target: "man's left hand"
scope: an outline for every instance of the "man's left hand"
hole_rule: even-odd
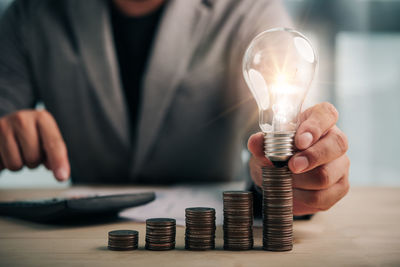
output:
[[[334,106],[329,103],[321,103],[310,108],[303,112],[300,117],[300,123],[295,138],[295,145],[298,151],[289,161],[288,165],[293,174],[293,211],[294,215],[299,215],[310,214],[329,209],[338,201],[346,195],[349,189],[349,182],[348,180],[350,161],[346,153],[348,146],[347,137],[336,125],[338,118],[338,113]],[[256,185],[261,186],[262,180],[262,167],[273,164],[264,156],[263,145],[264,136],[260,132],[252,135],[249,139],[248,144],[249,151],[253,154],[250,160],[250,169],[252,178]]]

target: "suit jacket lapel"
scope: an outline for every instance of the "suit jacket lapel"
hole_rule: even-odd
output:
[[[144,79],[141,104],[139,116],[139,124],[134,158],[134,163],[132,168],[134,173],[138,173],[149,152],[153,147],[164,118],[167,112],[179,83],[186,70],[193,51],[200,38],[207,21],[207,17],[210,7],[197,1],[177,0],[173,1],[171,0],[166,2],[167,5],[160,23],[156,38],[155,38],[151,57],[149,59],[148,68]]]
[[[117,61],[113,42],[113,38],[111,28],[111,22],[109,16],[107,2],[102,0],[100,1],[91,1],[71,0],[69,15],[71,19],[72,26],[76,35],[78,45],[89,80],[93,86],[94,91],[100,103],[102,109],[99,114],[105,113],[118,136],[125,145],[130,146],[131,141],[130,138],[127,110],[122,90]]]

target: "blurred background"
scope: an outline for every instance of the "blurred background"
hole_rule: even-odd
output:
[[[400,186],[400,161],[397,157],[397,153],[400,149],[400,142],[398,138],[400,130],[400,95],[400,0],[283,0],[294,21],[295,28],[309,37],[319,53],[320,63],[318,76],[311,89],[305,107],[323,101],[328,101],[334,104],[340,112],[339,126],[349,137],[349,154],[352,164],[350,170],[350,181],[352,185]],[[25,169],[15,173],[4,171],[0,173],[0,187],[66,187],[69,183],[58,183],[44,167],[33,170]],[[13,0],[0,0],[0,15],[9,4]]]

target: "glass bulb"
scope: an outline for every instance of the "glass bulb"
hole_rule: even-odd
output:
[[[251,91],[257,103],[259,110],[259,121],[260,127],[266,136],[270,136],[274,138],[287,138],[284,140],[280,140],[287,143],[282,147],[276,146],[277,140],[273,140],[274,149],[275,153],[265,155],[272,160],[282,161],[287,160],[293,150],[292,146],[289,150],[289,141],[293,141],[293,137],[298,125],[298,119],[305,98],[315,74],[317,65],[317,56],[309,40],[302,34],[292,29],[282,28],[275,28],[261,33],[252,40],[245,53],[243,60],[243,74],[247,84]],[[266,150],[268,145],[266,140],[265,146]],[[278,153],[281,148],[282,153]]]

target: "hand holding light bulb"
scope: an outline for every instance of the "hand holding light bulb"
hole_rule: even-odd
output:
[[[337,114],[332,105],[328,103],[322,103],[308,109],[301,114],[300,123],[295,138],[295,144],[299,151],[293,155],[288,164],[290,169],[293,173],[293,190],[294,198],[293,209],[294,215],[312,214],[322,210],[327,210],[338,201],[345,196],[349,189],[349,183],[348,178],[350,162],[348,156],[344,153],[347,149],[347,140],[345,136],[335,124],[337,120]],[[260,132],[252,135],[249,139],[248,144],[249,151],[253,154],[250,161],[251,176],[256,185],[261,186],[261,170],[263,166],[272,165],[272,163],[265,157],[263,148],[264,138],[263,133]]]
[[[300,33],[290,29],[273,29],[262,33],[253,39],[246,52],[243,62],[243,72],[247,83],[257,103],[260,112],[259,116],[262,133],[257,133],[250,137],[248,147],[252,155],[250,166],[252,180],[261,187],[262,167],[269,165],[289,161],[288,165],[293,174],[293,194],[294,198],[293,209],[294,215],[300,215],[314,213],[321,210],[327,210],[345,195],[349,188],[348,178],[349,160],[345,153],[347,149],[347,138],[336,125],[338,113],[334,107],[328,103],[319,104],[301,113],[301,107],[315,73],[317,62],[317,57],[308,40]],[[294,148],[291,141],[293,137]]]

